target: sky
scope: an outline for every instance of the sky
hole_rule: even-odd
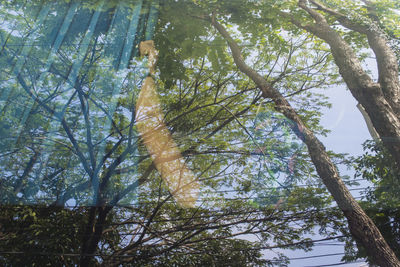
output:
[[[327,137],[319,136],[320,139],[328,150],[331,150],[337,153],[347,153],[352,156],[358,156],[363,154],[362,144],[367,140],[372,138],[368,130],[364,119],[357,107],[357,102],[345,85],[330,88],[322,93],[329,97],[329,101],[333,106],[329,109],[327,108],[323,109],[323,115],[321,119],[321,125],[327,129],[331,130]],[[333,245],[325,245],[315,246],[312,252],[292,251],[287,250],[283,251],[289,258],[296,258],[308,256],[343,253],[344,249],[343,245],[339,245],[337,241],[324,242],[329,243]],[[289,267],[313,267],[339,263],[343,255],[334,255],[324,257],[308,259],[298,259],[292,261]],[[378,72],[374,58],[368,58],[363,64],[365,69],[369,70],[371,76],[376,80]],[[338,166],[341,174],[353,177],[355,171],[349,170],[343,166]],[[344,264],[339,266],[352,267],[365,267],[369,265],[364,262]],[[361,191],[351,191],[354,197],[359,196]],[[365,187],[369,185],[367,181],[360,183],[359,187]],[[313,239],[318,239],[318,236],[314,236]]]
[[[337,153],[348,153],[354,156],[363,154],[362,143],[366,140],[371,138],[364,119],[356,106],[357,102],[352,96],[349,90],[344,86],[338,86],[324,91],[324,94],[329,97],[329,101],[333,104],[330,109],[324,109],[321,124],[332,132],[326,137],[320,137],[326,148]],[[325,245],[314,246],[314,250],[310,252],[283,250],[281,251],[290,258],[296,258],[320,255],[344,253],[344,247],[336,240],[324,242]],[[306,259],[296,259],[291,261],[290,267],[320,266],[339,263],[343,255],[334,255],[316,258]],[[339,266],[352,267],[369,266],[365,263],[361,262],[345,264]],[[353,172],[339,166],[341,173],[353,176]],[[359,196],[359,191],[352,191],[353,196]],[[313,236],[312,239],[319,239],[319,236]]]

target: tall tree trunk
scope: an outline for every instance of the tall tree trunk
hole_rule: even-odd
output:
[[[322,39],[329,44],[333,57],[341,75],[355,99],[364,107],[382,141],[395,160],[398,168],[400,169],[400,88],[398,64],[396,56],[390,47],[383,31],[371,21],[370,25],[352,21],[342,14],[314,0],[299,0],[299,7],[304,10],[311,16],[315,23],[304,24],[297,20],[289,14],[282,12],[281,14],[287,17],[297,26],[313,34]],[[355,53],[351,47],[341,36],[336,30],[331,27],[323,14],[308,6],[307,2],[313,4],[317,9],[334,17],[342,26],[366,36],[369,44],[376,57],[379,77],[376,83],[372,79],[363,68]]]
[[[212,24],[225,39],[231,49],[234,61],[241,72],[247,75],[262,91],[263,97],[272,99],[275,104],[275,109],[283,114],[289,119],[295,122],[294,131],[299,138],[306,144],[313,163],[316,168],[318,174],[344,214],[348,221],[350,231],[354,237],[364,245],[367,251],[376,261],[380,265],[386,267],[400,267],[400,263],[373,222],[365,213],[352,196],[340,177],[336,167],[332,162],[324,146],[317,138],[310,129],[309,130],[287,100],[283,97],[281,93],[273,87],[259,74],[245,63],[239,47],[222,25],[217,22],[214,13],[211,22]]]

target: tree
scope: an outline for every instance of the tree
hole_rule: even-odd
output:
[[[146,264],[157,261],[159,265],[176,263],[219,264],[229,250],[233,250],[231,264],[283,264],[287,260],[280,255],[276,262],[262,260],[260,250],[283,246],[308,250],[313,242],[302,234],[313,232],[317,223],[328,229],[325,233],[331,239],[342,222],[330,219],[340,217],[336,210],[328,209],[331,201],[325,190],[315,186],[295,188],[303,176],[313,179],[315,175],[299,142],[286,143],[282,140],[293,134],[286,129],[293,123],[270,111],[270,103],[260,104],[261,94],[246,77],[237,72],[226,52],[222,49],[223,40],[218,37],[212,40],[213,48],[209,48],[209,39],[199,43],[200,36],[212,39],[206,23],[189,28],[186,20],[177,19],[176,12],[163,17],[155,39],[160,45],[160,78],[158,82],[162,108],[166,111],[165,123],[175,139],[195,176],[202,180],[203,196],[196,208],[186,210],[178,207],[157,173],[148,152],[135,133],[134,105],[143,80],[136,68],[140,62],[118,70],[122,63],[117,48],[108,46],[103,37],[112,29],[111,41],[121,36],[127,27],[127,20],[114,27],[112,21],[130,16],[135,5],[123,7],[121,12],[113,3],[101,8],[96,4],[80,7],[79,12],[73,13],[78,6],[75,2],[43,5],[21,1],[3,3],[2,9],[9,24],[16,25],[15,29],[2,29],[1,77],[2,81],[2,116],[1,179],[2,202],[18,206],[5,206],[1,223],[1,233],[4,264],[19,265],[34,262],[40,265],[57,263],[86,265],[103,263],[118,264]],[[305,80],[300,90],[287,92],[292,96],[306,94],[310,88],[327,83],[322,75],[316,80],[308,80],[311,74],[296,73]],[[309,105],[302,111],[315,131],[324,132],[318,125],[318,107]],[[321,54],[302,71],[318,66],[324,68],[325,53]],[[310,39],[300,39],[287,51],[294,56],[298,48],[307,45]],[[237,237],[254,234],[260,241],[244,241]],[[87,30],[96,15],[99,22],[92,32]],[[308,94],[318,104],[325,105],[322,97]],[[36,24],[38,18],[48,18],[46,25]],[[64,243],[53,245],[58,236],[65,237]],[[209,258],[198,257],[208,250],[213,251]],[[38,203],[51,206],[43,208],[25,205]],[[268,64],[272,65],[282,57],[271,57]],[[299,96],[298,101],[306,106],[309,100]],[[63,44],[55,51],[55,41],[61,39]],[[295,205],[298,198],[305,198],[299,207]],[[68,24],[68,31],[57,30]],[[179,28],[187,26],[184,36]],[[75,22],[68,14],[79,17]],[[198,49],[190,51],[195,43]],[[39,29],[34,35],[31,29]],[[44,45],[33,45],[36,41]]]
[[[189,3],[171,1],[163,6],[155,41],[160,52],[158,87],[162,109],[166,111],[165,122],[193,174],[201,181],[206,198],[200,200],[201,205],[193,209],[181,209],[171,202],[171,194],[162,183],[148,152],[135,134],[134,104],[143,78],[135,70],[123,68],[121,72],[115,70],[120,63],[117,49],[104,49],[112,56],[102,57],[103,50],[107,45],[101,42],[115,17],[130,17],[134,4],[121,13],[112,3],[103,10],[96,4],[90,5],[79,14],[83,19],[71,26],[65,38],[73,44],[82,43],[87,32],[83,22],[97,14],[104,25],[95,28],[85,53],[77,54],[74,46],[61,47],[55,56],[50,69],[44,71],[46,77],[32,94],[32,87],[42,75],[37,66],[47,66],[41,47],[36,47],[31,54],[23,54],[28,59],[20,75],[13,73],[14,62],[25,50],[16,45],[31,35],[23,25],[17,35],[2,30],[5,42],[1,59],[4,66],[2,79],[11,81],[4,89],[14,88],[3,110],[6,136],[19,136],[21,141],[12,149],[6,146],[2,152],[6,157],[2,163],[2,189],[7,200],[24,200],[34,200],[38,193],[46,193],[58,205],[64,205],[73,198],[77,204],[95,204],[84,210],[85,216],[76,220],[80,222],[79,246],[69,248],[82,266],[101,262],[113,264],[146,264],[154,260],[161,265],[179,263],[189,264],[220,263],[227,250],[237,250],[245,254],[233,253],[232,261],[238,260],[260,264],[275,263],[260,260],[260,249],[289,246],[308,250],[312,242],[302,234],[312,232],[318,224],[330,239],[336,230],[345,231],[338,210],[328,208],[331,200],[324,189],[316,187],[316,175],[301,140],[307,144],[318,173],[324,180],[336,184],[328,187],[336,200],[344,195],[348,201],[339,205],[349,217],[357,219],[357,214],[363,214],[344,186],[330,158],[333,153],[327,153],[314,135],[327,133],[319,125],[319,107],[326,104],[322,97],[310,92],[311,88],[327,86],[337,81],[337,73],[331,73],[330,54],[319,41],[298,32],[297,38],[288,43],[277,30],[281,27],[275,22],[265,29],[264,17],[253,14],[272,6],[251,2],[244,4],[220,2],[210,8],[210,13],[218,7],[227,23],[231,20],[251,42],[244,54],[250,55],[250,47],[259,47],[255,66],[266,74],[262,76],[238,72],[225,46],[225,38],[235,51],[235,45],[215,18],[211,21],[195,20],[205,9]],[[10,11],[7,18],[19,25],[37,18],[38,10],[18,1],[5,4]],[[11,105],[19,102],[30,107],[22,133],[10,126],[18,123],[21,112]],[[79,59],[83,58],[82,68],[77,72],[77,82],[65,89],[64,84]],[[38,38],[57,37],[50,25],[41,32]],[[256,235],[261,241],[249,242],[233,238],[249,234]],[[68,7],[52,5],[50,10],[68,15]],[[122,20],[113,33],[120,34],[127,28],[126,20]],[[212,258],[202,259],[198,255],[209,249],[214,252]],[[287,104],[286,99],[296,102],[298,109],[296,114]],[[236,54],[235,60],[241,70],[247,65]],[[50,21],[62,27],[64,20],[57,16]],[[61,123],[61,129],[48,121],[49,116]],[[294,186],[305,180],[312,186],[304,188]],[[24,18],[12,17],[21,9],[26,12]],[[3,224],[9,224],[14,219],[12,211]],[[209,30],[213,26],[220,30],[222,37]],[[121,84],[120,91],[113,91],[111,84]],[[34,186],[37,180],[45,181],[40,189]],[[294,141],[289,145],[282,141],[290,136]],[[87,188],[97,183],[99,191]],[[289,119],[285,120],[277,112],[281,112]],[[274,86],[283,87],[279,93]],[[235,8],[246,12],[233,12]]]
[[[365,109],[372,121],[373,125],[380,136],[383,143],[397,164],[391,166],[394,172],[399,171],[400,161],[400,145],[399,141],[400,117],[399,95],[400,89],[398,61],[391,47],[384,28],[382,28],[382,19],[389,21],[389,28],[391,23],[396,23],[399,19],[390,8],[396,8],[396,4],[385,1],[378,2],[363,1],[365,6],[354,4],[347,6],[327,1],[325,5],[316,1],[304,1],[300,0],[297,5],[304,10],[313,21],[307,24],[292,17],[291,21],[297,26],[319,37],[329,44],[333,56],[340,73],[352,94]],[[378,81],[376,82],[366,73],[348,41],[341,37],[339,30],[335,29],[331,26],[333,22],[337,22],[343,27],[367,39],[369,46],[375,54],[378,70]],[[394,266],[395,262],[385,263],[379,260],[380,255],[370,250],[366,242],[361,241],[366,249],[367,253],[374,258],[374,262],[380,265]],[[354,9],[347,17],[343,12],[348,7]],[[399,36],[397,31],[393,36]],[[356,13],[360,15],[352,15]]]
[[[364,1],[366,6],[352,6],[355,10],[352,12],[359,12],[364,15],[360,18],[346,16],[340,12],[326,6],[316,1],[309,1],[316,9],[311,8],[307,4],[308,1],[299,1],[299,7],[307,12],[310,17],[315,21],[315,24],[309,24],[305,26],[300,22],[296,20],[291,20],[297,26],[310,32],[322,39],[329,44],[336,63],[343,78],[352,94],[365,109],[371,119],[374,126],[378,133],[381,137],[383,142],[394,158],[400,167],[400,146],[398,140],[400,133],[400,126],[399,115],[400,107],[398,103],[400,88],[398,62],[394,52],[389,45],[389,41],[384,30],[379,25],[380,19],[384,16],[391,16],[394,23],[398,18],[394,14],[388,13],[384,15],[378,11],[379,4],[382,8],[382,3],[374,4],[368,1]],[[374,82],[372,78],[367,74],[350,45],[340,35],[337,30],[333,29],[328,21],[328,16],[334,21],[346,28],[367,38],[369,46],[373,51],[376,57],[379,77],[377,82]],[[395,7],[395,4],[384,1],[390,7]],[[336,7],[335,3],[330,3],[331,6]],[[390,12],[389,7],[385,10]],[[316,11],[321,10],[322,14]]]
[[[364,209],[378,227],[390,246],[399,258],[400,253],[399,234],[399,208],[398,185],[399,175],[396,171],[395,162],[390,154],[381,142],[367,141],[364,145],[365,154],[352,160],[356,170],[355,177],[361,177],[371,182],[372,186],[367,188],[364,194],[364,198],[361,204]],[[346,259],[351,260],[359,258],[367,258],[370,264],[376,264],[373,258],[369,257],[364,248],[355,240],[348,239],[346,249]],[[357,252],[354,248],[354,242],[357,246]]]
[[[378,83],[373,82],[362,68],[360,63],[349,45],[336,30],[331,27],[327,19],[318,11],[308,6],[308,1],[299,0],[298,7],[310,16],[311,22],[306,23],[303,15],[299,18],[294,15],[297,11],[293,10],[291,14],[278,10],[279,15],[288,18],[296,26],[312,33],[325,41],[329,44],[340,73],[353,95],[365,108],[378,132],[381,136],[390,138],[383,141],[398,163],[400,163],[400,146],[392,145],[393,138],[397,139],[400,135],[398,113],[399,115],[398,97],[400,85],[398,77],[398,66],[396,57],[383,37],[379,28],[369,27],[355,22],[343,15],[315,1],[309,2],[324,12],[335,17],[345,27],[367,35],[370,45],[377,57],[380,77]],[[368,252],[380,266],[400,266],[400,262],[388,245],[377,228],[355,200],[341,181],[339,173],[327,154],[323,145],[308,128],[289,103],[275,87],[261,75],[247,64],[244,59],[240,48],[228,32],[217,20],[217,11],[224,3],[218,5],[212,2],[212,16],[202,16],[203,19],[208,19],[226,40],[231,50],[235,63],[241,71],[250,77],[263,93],[263,97],[273,99],[276,110],[283,113],[289,119],[295,122],[293,130],[307,145],[310,155],[320,177],[334,198],[349,222],[350,231],[354,237],[361,241]],[[259,3],[255,3],[252,15],[259,16],[259,10],[263,11]],[[269,8],[274,3],[267,3],[263,8]],[[232,14],[228,8],[222,11]],[[278,2],[278,9],[283,7]]]

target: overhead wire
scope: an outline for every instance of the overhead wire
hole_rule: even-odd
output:
[[[357,261],[348,262],[344,262],[329,264],[318,265],[308,266],[303,266],[306,267],[324,267],[335,266],[344,265],[358,263],[365,263],[365,261],[363,260],[359,260]]]

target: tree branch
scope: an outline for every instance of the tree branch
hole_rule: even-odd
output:
[[[312,3],[320,10],[336,17],[342,26],[360,33],[366,35],[370,46],[374,52],[377,61],[379,76],[379,82],[386,100],[396,112],[399,117],[400,115],[400,89],[399,74],[397,58],[393,50],[389,47],[386,35],[381,28],[374,23],[378,20],[375,15],[375,21],[369,21],[369,25],[353,21],[343,14],[325,6],[317,1],[313,0],[308,0]],[[371,3],[367,1],[367,5],[370,7]]]
[[[365,213],[360,206],[352,196],[340,177],[336,167],[331,160],[323,145],[301,119],[285,98],[281,95],[279,91],[269,85],[267,81],[265,80],[245,63],[239,48],[232,38],[222,25],[217,22],[214,12],[211,21],[212,25],[216,28],[225,39],[231,49],[234,60],[240,70],[247,75],[261,88],[266,91],[263,97],[269,97],[275,102],[275,109],[294,122],[293,130],[300,139],[307,145],[309,153],[319,176],[329,191],[348,220],[350,231],[354,237],[362,242],[366,249],[371,255],[375,255],[375,259],[384,266],[400,266],[400,263],[391,249],[388,245],[379,231],[372,221]],[[308,11],[317,20],[324,22],[320,17],[320,14],[316,15],[313,11]],[[307,10],[309,9],[305,6],[305,0],[300,0],[298,5],[301,5]]]

